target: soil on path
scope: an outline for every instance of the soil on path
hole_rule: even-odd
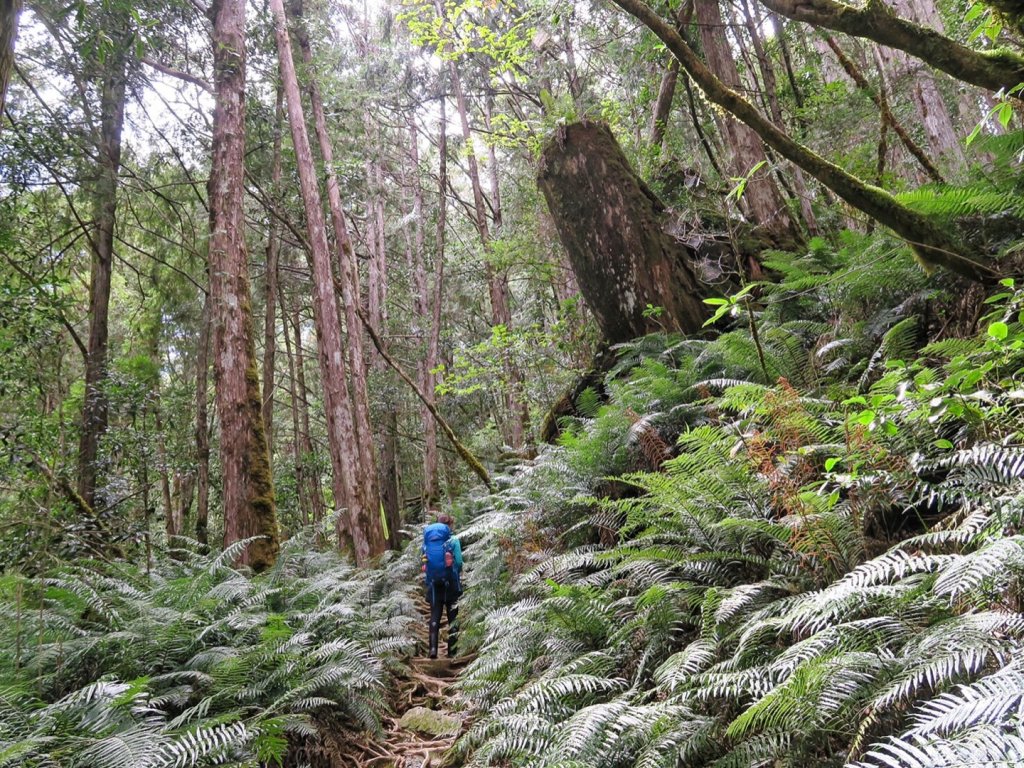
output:
[[[366,743],[352,744],[345,752],[346,764],[356,768],[441,768],[445,754],[467,725],[464,713],[449,711],[453,696],[447,689],[458,677],[461,671],[473,658],[467,657],[430,659],[425,657],[413,657],[409,663],[409,672],[393,703],[395,714],[383,718],[385,732],[382,737]],[[446,647],[442,636],[441,654]]]

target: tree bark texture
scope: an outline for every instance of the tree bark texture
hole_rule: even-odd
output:
[[[274,18],[281,74],[287,105],[305,214],[313,275],[313,308],[333,474],[336,505],[347,510],[338,520],[339,543],[346,550],[350,541],[358,566],[367,565],[372,557],[384,551],[386,545],[380,520],[379,507],[370,505],[367,493],[372,487],[367,480],[367,467],[361,467],[356,429],[345,363],[345,352],[335,294],[329,247],[316,173],[304,117],[288,32],[283,0],[271,0],[270,5]]]
[[[983,52],[973,50],[933,30],[898,16],[881,0],[869,0],[857,6],[833,0],[759,0],[769,9],[787,18],[863,38],[903,51],[958,79],[992,91],[1008,90],[1024,80],[1024,57],[1003,48]],[[1007,6],[1018,6],[1016,2],[1005,2]]]
[[[264,278],[264,330],[262,412],[267,439],[268,451],[273,467],[274,445],[274,434],[273,425],[275,380],[276,334],[276,302],[278,291],[278,265],[281,248],[280,223],[277,217],[271,216],[267,236],[265,273]],[[280,194],[282,167],[281,149],[283,118],[283,89],[278,85],[276,99],[271,177],[271,191],[275,198]]]
[[[212,302],[208,291],[204,296],[196,356],[196,413],[194,429],[194,437],[196,449],[197,475],[196,527],[195,532],[197,541],[203,545],[208,545],[209,485],[210,451],[208,416],[208,389],[209,353],[212,319]]]
[[[689,265],[687,248],[664,230],[663,207],[636,175],[607,126],[595,123],[575,123],[560,129],[543,150],[537,182],[547,202],[582,293],[598,321],[606,341],[616,344],[661,329],[692,333],[700,329],[706,316],[698,281]],[[645,311],[650,307],[660,307],[663,313],[657,318]]]
[[[14,51],[22,0],[0,0],[0,117],[2,117],[5,105],[5,98],[14,61]]]
[[[290,331],[294,334],[294,359],[291,370],[293,376],[292,384],[293,417],[295,421],[295,455],[297,483],[304,489],[310,518],[314,524],[320,523],[326,515],[326,507],[320,475],[313,463],[314,451],[311,434],[308,399],[308,392],[305,376],[305,357],[302,342],[300,311],[297,305],[293,311]]]
[[[767,119],[735,91],[727,87],[711,73],[677,32],[641,0],[612,0],[619,6],[649,27],[680,60],[682,66],[711,100],[752,127],[769,146],[813,176],[852,206],[864,212],[905,239],[918,257],[927,264],[939,265],[973,280],[992,280],[996,275],[995,270],[972,259],[973,250],[964,245],[930,219],[909,209],[884,190],[866,183],[797,142]]]
[[[216,399],[221,428],[221,458],[222,462],[225,546],[248,537],[261,537],[246,547],[239,560],[259,572],[273,565],[279,550],[279,535],[269,461],[262,419],[262,404],[256,361],[247,256],[244,238],[243,196],[245,125],[245,0],[216,0],[210,10],[214,20],[213,40],[216,105],[213,119],[211,172],[208,187],[210,211],[210,286],[214,332]]]
[[[311,44],[302,19],[303,9],[302,0],[292,0],[289,9],[304,66],[308,73],[307,90],[322,162],[331,221],[335,237],[336,259],[342,309],[348,333],[349,370],[351,381],[351,400],[356,432],[358,436],[357,446],[360,475],[359,485],[363,490],[367,508],[379,509],[379,490],[376,474],[376,459],[373,448],[367,361],[361,327],[356,311],[360,301],[359,274],[356,258],[341,197],[335,166],[332,141],[327,129],[327,121],[321,93],[313,74],[314,68]]]
[[[106,391],[109,311],[117,208],[118,175],[120,171],[128,66],[127,32],[122,30],[116,36],[111,56],[100,86],[100,113],[99,142],[96,148],[96,179],[92,190],[94,227],[88,237],[91,254],[89,324],[84,397],[78,459],[78,493],[89,506],[95,508],[95,495],[99,474],[99,443],[108,426],[108,407]]]

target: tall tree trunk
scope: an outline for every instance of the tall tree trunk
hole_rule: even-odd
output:
[[[939,265],[973,280],[990,280],[996,276],[993,269],[974,261],[971,250],[930,219],[906,207],[885,191],[867,184],[803,146],[762,116],[751,104],[716,78],[694,53],[677,32],[641,0],[612,0],[619,6],[650,28],[680,60],[682,66],[700,86],[709,99],[752,127],[767,144],[812,175],[851,205],[869,215],[907,240],[916,256],[928,264]]]
[[[151,394],[151,406],[154,414],[157,469],[160,481],[162,508],[168,542],[173,537],[179,536],[183,531],[184,521],[178,515],[179,508],[172,503],[170,472],[162,414],[163,406],[161,394],[160,377],[158,373],[153,383]],[[149,350],[150,358],[156,370],[160,372],[160,337],[162,324],[158,316],[150,331]]]
[[[648,141],[651,146],[660,149],[663,143],[674,97],[679,73],[679,61],[673,57],[669,60],[668,67],[662,77],[648,132]]]
[[[510,416],[510,442],[513,448],[519,449],[529,441],[530,414],[526,396],[524,376],[517,363],[506,353],[504,364],[508,385],[505,403]],[[492,291],[493,319],[512,331],[511,298],[507,269],[495,270],[494,279],[495,287]],[[498,165],[494,142],[488,142],[488,156],[492,219],[494,226],[493,234],[497,237],[501,236],[503,221]],[[489,134],[492,130],[491,115],[493,108],[493,95],[489,93],[486,100],[484,113],[485,129]],[[494,304],[494,289],[500,296],[500,316]]]
[[[297,468],[302,470],[296,473],[303,478],[313,524],[321,523],[326,514],[326,508],[321,480],[314,463],[315,456],[311,433],[308,400],[308,392],[305,376],[305,357],[302,342],[300,312],[297,305],[293,311],[292,330],[294,337],[294,372],[295,376],[293,402],[297,402],[299,421],[300,425],[296,433]]]
[[[302,0],[291,0],[289,11],[294,23],[294,30],[304,66],[309,74],[307,89],[325,177],[329,209],[335,238],[338,284],[341,288],[341,302],[348,334],[349,371],[351,379],[352,408],[356,431],[359,467],[361,472],[359,484],[365,496],[367,508],[378,509],[380,504],[373,445],[367,363],[361,325],[356,312],[360,302],[359,275],[355,254],[342,202],[335,166],[332,141],[327,129],[327,121],[321,93],[313,74],[313,59],[311,45],[302,18]]]
[[[387,298],[388,284],[386,234],[384,203],[383,172],[379,158],[373,158],[366,161],[366,170],[369,199],[367,206],[367,238],[370,256],[368,268],[368,299],[369,319],[374,328],[384,330],[387,326]],[[392,387],[384,385],[382,401],[384,418],[376,437],[381,446],[377,475],[380,494],[379,508],[387,519],[388,543],[396,547],[400,538],[400,504],[398,486],[397,447],[397,398]],[[382,381],[387,375],[387,367],[381,355],[375,355],[373,366]],[[379,139],[379,132],[368,120],[366,136]]]
[[[100,89],[100,126],[97,150],[97,178],[92,190],[94,230],[88,236],[91,253],[89,327],[85,379],[85,387],[78,459],[78,493],[89,507],[95,507],[95,495],[99,474],[98,460],[99,443],[108,426],[108,407],[106,391],[109,311],[117,206],[117,193],[121,154],[127,79],[127,31],[121,30],[116,36]]]
[[[783,198],[767,168],[755,172],[746,185],[740,204],[752,221],[759,225],[780,244],[790,243],[798,234],[790,217]],[[740,90],[741,84],[733,50],[727,35],[718,0],[695,0],[695,17],[707,66],[729,89]],[[746,178],[755,166],[768,160],[761,140],[755,131],[729,114],[722,119],[723,132],[729,151],[729,166],[734,177]]]
[[[423,192],[419,172],[420,157],[418,147],[419,138],[414,115],[409,117],[409,149],[410,164],[413,170],[411,183],[413,200],[411,216],[413,221],[413,236],[407,240],[409,266],[413,281],[414,314],[416,318],[414,332],[417,344],[417,383],[426,396],[432,399],[434,386],[431,361],[430,347],[434,337],[432,304],[427,271],[423,220]],[[436,500],[437,490],[437,435],[435,422],[424,405],[419,409],[424,436],[423,479],[421,490],[422,505],[428,509]],[[441,143],[446,144],[443,122],[441,129]],[[445,195],[446,191],[442,185],[441,195]],[[443,249],[443,234],[439,242]]]
[[[210,210],[210,297],[213,307],[216,390],[216,402],[220,420],[225,546],[250,537],[261,537],[244,548],[239,560],[259,572],[274,564],[279,550],[279,535],[266,439],[262,420],[261,395],[257,372],[247,257],[244,238],[243,196],[245,125],[245,0],[214,0],[211,11],[214,21],[213,32],[215,107],[212,135],[212,159],[208,191]]]
[[[174,502],[176,519],[181,521],[180,532],[184,534],[186,523],[195,493],[196,477],[194,473],[177,471],[174,476],[172,491]]]
[[[5,105],[5,98],[14,61],[14,51],[22,0],[0,0],[0,118],[2,118]]]
[[[503,271],[496,270],[490,260],[491,234],[477,159],[472,149],[472,133],[469,121],[468,108],[458,68],[455,61],[449,61],[449,74],[456,101],[463,138],[467,148],[467,167],[473,195],[473,219],[484,253],[484,269],[490,298],[492,325],[512,330],[507,277]],[[504,396],[508,426],[506,430],[506,438],[515,450],[521,448],[525,440],[525,432],[528,425],[528,410],[517,394],[521,387],[521,375],[513,364],[506,362],[506,376],[510,384]],[[492,200],[491,209],[497,212],[494,224],[500,229],[500,200]],[[435,0],[435,10],[440,18],[444,18],[445,11],[440,0]],[[492,179],[492,194],[498,189],[496,174]],[[497,174],[497,168],[492,168],[493,173]]]
[[[785,129],[785,123],[777,93],[777,80],[774,66],[765,48],[761,32],[764,22],[760,15],[755,15],[748,0],[743,0],[743,15],[762,77],[766,97],[772,119],[780,129]],[[810,195],[801,169],[797,166],[793,166],[793,180],[794,190],[807,231],[812,235],[817,235],[819,230],[814,212],[812,208]]]
[[[305,212],[313,275],[313,309],[318,342],[318,357],[327,416],[328,434],[334,480],[335,504],[347,508],[347,521],[340,515],[338,523],[339,544],[346,550],[350,542],[358,565],[363,566],[386,548],[378,507],[369,506],[366,468],[360,466],[358,442],[345,365],[345,350],[343,345],[328,244],[315,168],[305,123],[282,0],[271,0],[270,5],[274,18],[280,65]]]
[[[196,413],[194,429],[197,467],[196,537],[200,544],[208,546],[209,488],[210,449],[209,440],[208,409],[208,387],[209,353],[212,319],[212,302],[208,291],[204,296],[196,358]]]
[[[265,301],[262,412],[267,438],[268,451],[273,467],[274,443],[273,419],[274,411],[276,332],[276,309],[275,304],[278,292],[278,265],[281,246],[279,218],[271,216],[268,230],[265,271]],[[271,179],[271,192],[276,198],[280,193],[282,170],[281,152],[283,116],[283,90],[279,84],[277,91],[275,114],[273,152]]]
[[[446,100],[442,96],[440,103],[438,142],[439,160],[438,183],[438,215],[435,244],[434,290],[430,306],[430,326],[423,380],[423,389],[427,400],[422,411],[425,439],[424,470],[424,509],[437,502],[440,498],[439,487],[437,430],[430,412],[431,407],[436,408],[436,371],[439,361],[440,336],[442,323],[442,306],[444,286],[444,265],[447,224],[447,118],[445,106]]]
[[[165,530],[169,543],[171,538],[181,535],[184,528],[184,519],[181,513],[181,507],[172,503],[171,484],[168,463],[168,457],[163,429],[163,422],[161,414],[161,404],[159,396],[159,388],[156,389],[154,407],[158,469],[161,486],[161,494],[165,523]]]
[[[313,520],[309,495],[307,491],[300,444],[299,393],[297,382],[295,362],[291,339],[291,331],[285,308],[283,292],[279,283],[279,299],[286,358],[288,367],[289,399],[292,428],[292,456],[296,487],[296,496],[298,508],[304,525],[309,525]]]

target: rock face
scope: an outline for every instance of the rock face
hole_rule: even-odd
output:
[[[458,716],[422,707],[414,707],[406,712],[398,723],[404,728],[422,734],[438,737],[458,735],[462,726],[462,720]]]
[[[658,330],[697,332],[707,315],[687,246],[667,231],[663,205],[634,172],[608,127],[600,123],[582,122],[560,128],[542,151],[537,183],[545,198],[583,294],[609,343],[619,343]]]

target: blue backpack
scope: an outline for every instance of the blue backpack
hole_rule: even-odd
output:
[[[458,574],[454,566],[454,555],[451,544],[451,529],[443,523],[434,523],[427,526],[424,532],[424,540],[422,548],[425,571],[425,584],[429,586],[436,582],[447,582],[458,588]]]

